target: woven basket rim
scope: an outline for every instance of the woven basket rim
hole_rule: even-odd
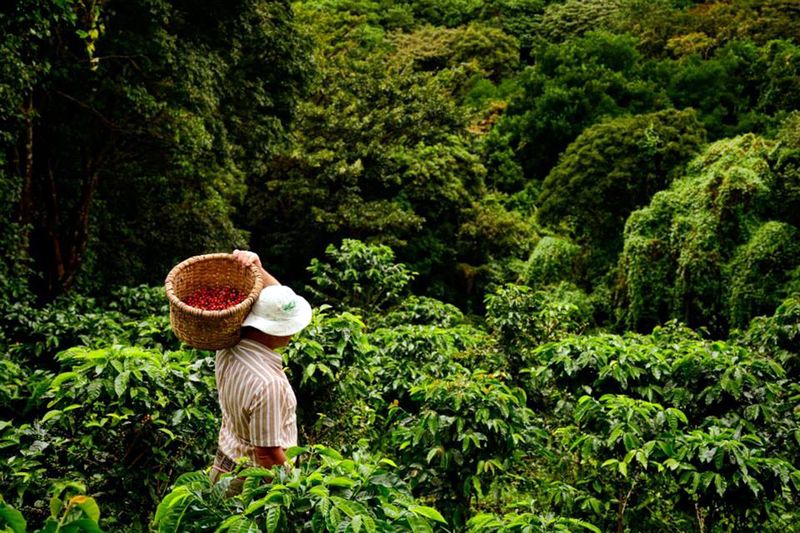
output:
[[[249,266],[250,270],[254,273],[256,281],[251,291],[243,301],[232,307],[222,310],[214,311],[201,309],[190,306],[179,299],[176,295],[174,289],[174,280],[178,273],[190,265],[204,260],[222,258],[228,260],[235,261],[232,254],[224,253],[215,253],[193,256],[183,261],[172,268],[165,281],[165,289],[169,302],[179,308],[182,312],[199,317],[212,318],[221,318],[232,316],[246,307],[251,306],[258,297],[263,286],[263,279],[259,268],[254,263]]]

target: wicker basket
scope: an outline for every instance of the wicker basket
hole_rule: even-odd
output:
[[[165,282],[166,293],[170,304],[170,323],[175,334],[183,342],[197,349],[215,350],[231,347],[239,341],[241,325],[263,288],[263,279],[257,266],[245,267],[230,254],[218,253],[191,257],[177,265],[170,271]],[[244,301],[228,309],[217,311],[204,310],[189,306],[183,300],[199,288],[217,288],[224,286],[232,287],[248,295]]]

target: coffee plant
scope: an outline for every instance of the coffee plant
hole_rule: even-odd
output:
[[[153,521],[153,530],[165,533],[202,530],[217,531],[245,531],[273,533],[277,531],[350,531],[387,532],[401,530],[429,532],[447,524],[437,509],[421,504],[412,497],[406,485],[395,472],[398,467],[391,460],[356,452],[352,458],[345,458],[333,449],[318,445],[305,448],[292,448],[286,451],[290,462],[297,460],[297,466],[274,467],[270,470],[258,467],[241,467],[213,486],[205,473],[199,472],[185,474],[178,478],[172,490],[159,505]],[[224,496],[235,480],[241,485],[241,493],[231,497]]]

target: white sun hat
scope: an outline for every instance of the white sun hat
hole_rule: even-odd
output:
[[[242,323],[242,327],[251,326],[265,333],[276,336],[285,336],[292,335],[302,330],[311,322],[312,310],[310,305],[306,299],[294,293],[293,289],[283,285],[271,285],[263,289],[248,315]]]

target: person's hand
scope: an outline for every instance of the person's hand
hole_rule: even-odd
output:
[[[232,254],[235,259],[240,262],[243,266],[248,267],[254,264],[259,268],[263,268],[259,256],[254,252],[242,250],[234,250]]]
[[[241,263],[244,267],[248,267],[251,265],[255,265],[260,269],[263,279],[264,287],[272,285],[280,285],[279,281],[266,271],[263,267],[258,254],[250,251],[234,250],[232,254],[235,259]]]

